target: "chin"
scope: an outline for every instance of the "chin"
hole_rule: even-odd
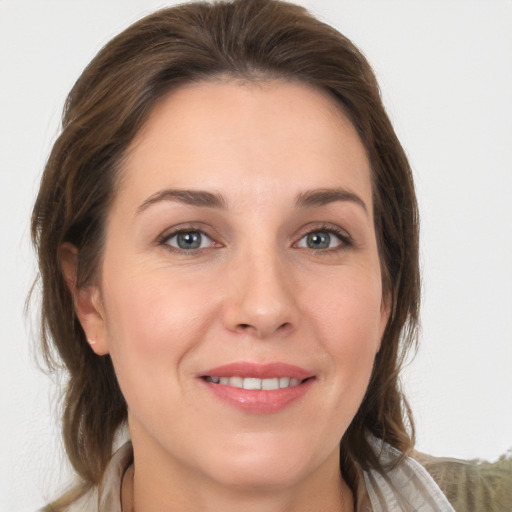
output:
[[[312,458],[308,457],[306,448],[301,449],[296,446],[291,449],[283,449],[283,443],[270,443],[265,446],[257,445],[250,448],[240,449],[230,449],[228,457],[225,452],[222,457],[218,457],[214,463],[214,478],[220,483],[226,486],[243,489],[267,490],[271,491],[275,489],[291,487],[297,484],[315,469],[316,464]]]

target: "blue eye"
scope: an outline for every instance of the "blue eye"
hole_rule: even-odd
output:
[[[347,245],[347,237],[329,230],[317,230],[308,233],[300,239],[297,245],[298,247],[316,250],[320,250],[333,249],[342,246]]]
[[[189,230],[187,231],[180,231],[167,238],[164,243],[180,250],[195,250],[210,247],[214,244],[213,240],[204,233],[198,230]]]

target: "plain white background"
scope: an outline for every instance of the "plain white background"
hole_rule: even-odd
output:
[[[512,95],[512,1],[469,1],[305,0],[301,2],[352,39],[368,57],[378,75],[387,109],[414,168],[422,217],[423,323],[419,353],[404,373],[404,386],[416,416],[419,450],[436,454],[467,458],[479,457],[493,460],[512,446]],[[30,344],[38,325],[23,317],[24,301],[36,271],[29,239],[29,215],[43,165],[58,132],[60,113],[67,92],[90,59],[116,32],[164,3],[150,0],[28,1],[0,0],[0,238],[0,321],[1,343],[0,372],[0,511],[32,511],[53,496],[70,475],[63,460],[55,402],[57,387],[36,368]]]

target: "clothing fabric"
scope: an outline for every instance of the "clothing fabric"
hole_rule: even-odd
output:
[[[391,468],[384,475],[373,469],[363,472],[364,486],[362,490],[364,497],[358,508],[357,512],[387,512],[391,511],[410,512],[456,512],[437,484],[427,471],[415,460],[410,457],[406,457],[395,467],[391,466],[401,455],[399,451],[387,444],[375,438],[370,438],[375,452],[379,454],[379,458],[383,467],[390,466]]]
[[[503,455],[496,461],[492,463],[476,460],[463,460],[445,457],[435,457],[417,452],[412,455],[429,473],[439,485],[457,512],[512,512],[512,449],[507,455]]]
[[[357,512],[512,512],[512,458],[504,457],[492,464],[483,462],[434,457],[416,452],[413,457],[404,457],[400,464],[387,472],[385,476],[374,470],[363,471],[360,485]],[[133,460],[133,452],[131,443],[127,442],[113,456],[105,472],[101,484],[84,495],[67,508],[65,512],[121,512],[121,486],[124,473]],[[390,464],[400,454],[397,450],[377,439],[373,439],[372,443],[383,464]],[[51,511],[51,506],[43,510]]]

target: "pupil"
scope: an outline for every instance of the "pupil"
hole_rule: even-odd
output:
[[[312,233],[308,235],[307,240],[307,244],[309,248],[317,249],[320,248],[320,249],[329,248],[330,242],[330,236],[328,233],[320,232],[318,233]]]
[[[200,233],[196,232],[187,232],[178,234],[177,239],[178,246],[182,249],[195,249],[200,247],[201,243],[201,237]]]

